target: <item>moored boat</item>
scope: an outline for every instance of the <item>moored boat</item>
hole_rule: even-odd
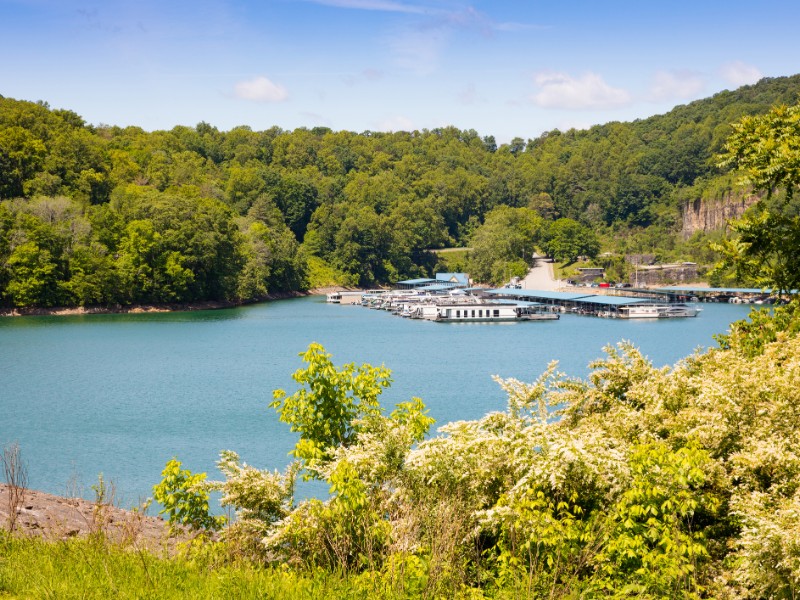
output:
[[[466,304],[454,303],[442,303],[419,306],[411,317],[425,319],[440,322],[504,322],[523,321],[556,320],[560,318],[558,314],[547,310],[540,306],[517,304],[485,303]]]
[[[628,319],[651,318],[669,318],[696,317],[701,309],[684,304],[635,304],[631,305],[618,307],[618,317]]]

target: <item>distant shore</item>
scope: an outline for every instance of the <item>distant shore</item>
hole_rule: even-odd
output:
[[[313,295],[327,294],[323,289],[313,289],[306,291],[282,292],[268,295],[260,299],[249,302],[204,301],[184,303],[144,304],[120,305],[122,304],[66,307],[38,307],[22,308],[18,307],[0,308],[0,317],[37,316],[70,316],[100,314],[127,314],[179,312],[226,309],[263,302]]]

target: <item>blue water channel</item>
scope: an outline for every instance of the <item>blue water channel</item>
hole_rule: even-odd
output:
[[[129,506],[149,495],[166,461],[175,455],[192,471],[206,471],[212,479],[219,476],[215,465],[220,449],[236,450],[247,463],[263,468],[284,469],[295,437],[268,406],[274,388],[296,389],[290,375],[302,365],[298,356],[313,340],[324,345],[337,365],[349,362],[383,364],[392,369],[394,384],[383,396],[386,407],[419,395],[438,423],[477,418],[490,411],[505,409],[505,396],[490,376],[495,375],[532,381],[555,359],[569,376],[586,376],[589,362],[602,356],[602,346],[630,339],[658,366],[671,364],[700,347],[715,346],[712,334],[726,331],[730,322],[747,316],[748,306],[706,303],[698,318],[631,321],[569,315],[550,322],[451,324],[401,319],[385,312],[353,306],[327,305],[321,297],[304,297],[227,310],[176,313],[0,318],[0,445],[18,442],[29,471],[29,487],[59,494],[78,492],[89,496],[99,473],[115,484],[118,501]]]

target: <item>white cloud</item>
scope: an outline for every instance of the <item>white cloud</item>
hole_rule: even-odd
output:
[[[274,83],[264,76],[259,76],[252,79],[240,82],[235,85],[235,96],[241,99],[259,102],[279,102],[288,98],[288,93],[285,87]]]
[[[587,73],[578,78],[574,78],[566,73],[538,73],[534,78],[534,82],[541,90],[530,98],[535,104],[544,108],[554,108],[580,110],[585,109],[607,109],[621,107],[631,103],[631,96],[626,90],[612,87],[605,82],[600,76],[594,73]]]
[[[416,128],[412,120],[403,116],[398,115],[384,119],[377,124],[377,131],[395,132],[396,131],[414,131]]]
[[[730,83],[737,86],[747,85],[755,83],[764,76],[757,67],[747,64],[741,61],[735,61],[724,65],[721,69],[721,75]]]
[[[583,120],[571,119],[559,121],[555,127],[561,131],[568,131],[572,129],[579,130],[587,130],[597,124],[587,121]]]
[[[649,91],[649,98],[654,101],[659,101],[679,99],[691,99],[695,98],[705,89],[706,81],[702,75],[688,71],[658,71],[655,75]]]

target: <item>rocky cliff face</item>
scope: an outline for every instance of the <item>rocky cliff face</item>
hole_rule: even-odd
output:
[[[631,282],[639,286],[650,286],[680,284],[696,282],[699,278],[697,265],[693,263],[685,263],[678,265],[658,265],[637,269],[636,273],[630,277]]]
[[[729,193],[720,198],[705,200],[699,199],[686,203],[683,207],[683,227],[682,231],[684,238],[688,238],[697,231],[707,232],[726,229],[728,220],[740,217],[751,205],[758,201],[759,197],[751,194],[735,194]]]

